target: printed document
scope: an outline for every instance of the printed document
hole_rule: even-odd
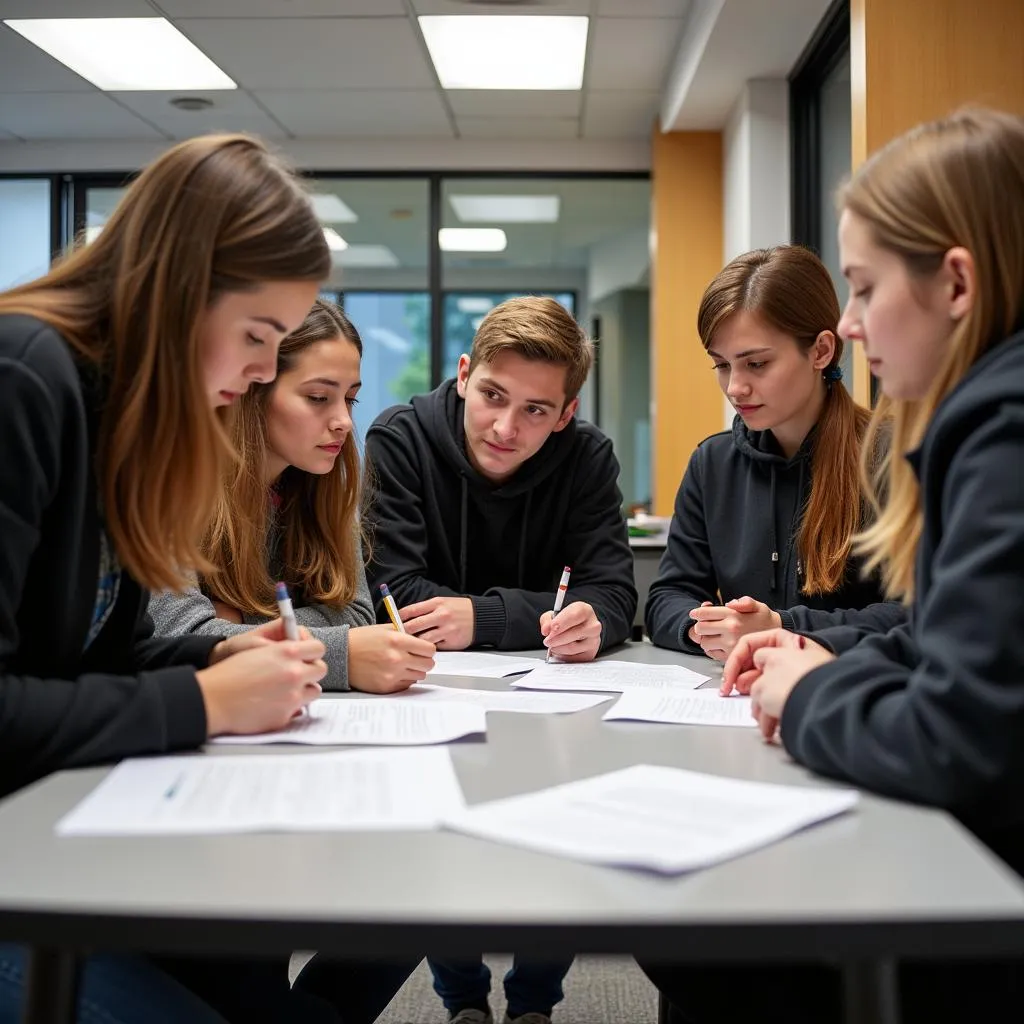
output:
[[[692,690],[711,678],[681,666],[644,664],[634,662],[610,660],[599,660],[587,663],[542,663],[527,675],[510,681],[513,687],[543,690],[622,692],[634,688],[675,689]]]
[[[553,692],[549,693],[520,690],[504,690],[500,691],[451,687],[425,683],[412,685],[408,690],[390,696],[395,699],[414,698],[418,700],[443,701],[462,701],[482,707],[486,711],[538,714],[550,714],[571,713],[589,708],[613,699],[613,695],[564,693]]]
[[[528,672],[541,663],[538,659],[520,658],[486,653],[457,651],[451,652],[439,651],[434,654],[434,668],[427,674],[467,677],[501,678],[522,673]]]
[[[603,715],[604,721],[629,720],[678,724],[747,727],[757,727],[751,713],[751,698],[738,695],[722,697],[717,689],[700,689],[685,693],[654,689],[635,688],[624,692],[613,707]]]
[[[222,756],[204,754],[127,760],[116,766],[84,800],[57,824],[58,835],[146,835],[235,833],[261,831],[333,831],[437,828],[442,819],[463,807],[462,794],[447,750],[441,747],[412,750],[380,750]]]
[[[763,847],[805,827],[850,810],[858,799],[857,791],[748,782],[668,767],[638,765],[585,780],[469,807],[444,822],[448,828],[474,836],[592,863],[644,868],[672,875],[708,866]]]

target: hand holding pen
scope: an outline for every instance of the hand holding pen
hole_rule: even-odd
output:
[[[602,625],[591,605],[581,601],[575,601],[563,607],[571,569],[567,566],[563,571],[552,611],[543,613],[540,620],[540,628],[547,649],[546,662],[555,657],[561,661],[580,662],[592,660],[600,650]]]

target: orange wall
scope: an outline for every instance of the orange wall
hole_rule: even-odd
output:
[[[921,121],[937,118],[964,104],[980,103],[1024,113],[1024,0],[851,0],[852,159],[854,167],[892,138]],[[867,401],[869,377],[860,349],[856,350],[854,391],[859,400]]]
[[[695,445],[722,427],[723,398],[696,333],[696,314],[702,293],[723,262],[722,136],[720,132],[654,132],[652,148],[651,370],[652,420],[652,478],[655,514],[671,515],[676,490]]]

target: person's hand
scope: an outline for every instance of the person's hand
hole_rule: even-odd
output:
[[[555,617],[551,611],[544,612],[540,618],[540,629],[545,645],[552,656],[567,662],[584,662],[593,660],[600,650],[602,625],[591,605],[584,602],[573,602],[563,608]]]
[[[243,621],[241,613],[238,609],[214,599],[212,602],[214,609],[217,618],[228,621],[235,624],[242,624]]]
[[[433,644],[438,650],[464,650],[472,644],[475,627],[475,616],[472,602],[469,598],[455,597],[437,597],[400,608],[399,613],[407,632]]]
[[[210,654],[209,662],[211,666],[224,659],[242,651],[286,640],[285,627],[282,619],[277,618],[246,631],[229,637],[215,645]],[[311,635],[307,629],[299,627],[300,640],[308,640]]]
[[[282,729],[322,692],[319,683],[328,669],[323,659],[324,646],[320,641],[308,638],[296,641],[276,640],[266,636],[252,637],[252,631],[231,640],[256,639],[256,643],[222,656],[208,668],[199,671],[196,675],[206,708],[208,737],[224,734],[252,734]]]
[[[836,656],[820,645],[804,637],[782,629],[777,629],[743,637],[725,664],[721,693],[727,697],[735,689],[741,693],[749,693],[752,699],[752,712],[766,741],[774,740],[786,700],[794,687],[811,670],[833,660]]]
[[[767,605],[748,596],[744,596],[730,601],[723,606],[715,606],[706,601],[689,613],[694,622],[688,633],[691,640],[701,646],[707,656],[724,662],[741,637],[753,633],[781,627],[781,616]]]
[[[397,631],[391,624],[350,628],[348,635],[348,670],[349,684],[353,690],[382,694],[398,692],[423,679],[434,664],[435,648],[433,644],[419,637]]]

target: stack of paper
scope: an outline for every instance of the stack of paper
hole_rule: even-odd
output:
[[[640,765],[534,793],[477,805],[447,819],[444,823],[454,830],[496,841],[593,863],[646,868],[673,874],[703,867],[749,852],[853,807],[858,798],[856,791],[782,786],[729,779],[674,768]]]
[[[333,752],[299,755],[180,756],[125,761],[115,768],[83,801],[57,824],[60,835],[131,835],[326,830],[431,829],[463,806],[462,795],[447,749]]]
[[[614,706],[603,715],[604,721],[631,720],[678,724],[747,727],[757,727],[751,711],[751,698],[737,695],[722,697],[717,689],[696,690],[686,693],[678,693],[664,689],[634,688],[623,693]]]
[[[211,743],[241,745],[287,743],[318,745],[410,745],[444,743],[467,735],[486,732],[485,709],[463,702],[402,703],[378,698],[321,698],[308,705],[308,713],[297,718],[284,730],[249,736],[224,736],[213,739]]]
[[[477,652],[451,652],[437,651],[434,656],[434,667],[427,674],[467,677],[502,678],[531,671],[541,662],[537,659],[521,658]]]
[[[537,714],[551,714],[572,713],[592,707],[612,699],[611,695],[530,692],[526,690],[490,690],[450,687],[432,684],[420,683],[387,698],[400,700],[413,698],[420,701],[464,702],[478,706],[486,711]]]
[[[513,687],[544,690],[622,692],[634,688],[666,688],[692,690],[711,678],[680,666],[643,664],[634,662],[610,660],[599,660],[587,663],[543,663],[527,675],[512,681]]]

